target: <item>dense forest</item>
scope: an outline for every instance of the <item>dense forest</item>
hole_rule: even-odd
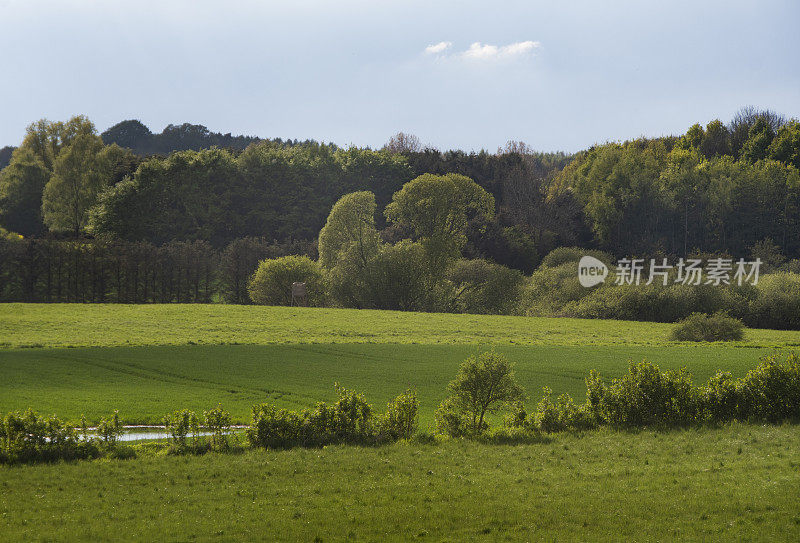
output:
[[[236,248],[249,247],[256,257],[240,264],[246,268],[234,281],[245,282],[260,258],[294,254],[317,255],[316,241],[334,206],[345,194],[368,192],[376,234],[387,247],[402,247],[401,241],[420,242],[424,236],[408,222],[393,217],[391,202],[404,194],[411,181],[429,174],[428,182],[467,178],[490,197],[491,210],[466,215],[456,256],[531,274],[554,249],[570,245],[599,250],[611,257],[650,257],[718,254],[736,258],[758,254],[774,266],[800,258],[800,123],[769,111],[744,108],[728,124],[717,120],[691,126],[683,135],[595,145],[574,155],[535,152],[519,141],[492,152],[441,151],[421,146],[415,136],[399,133],[381,149],[345,148],[314,141],[272,140],[213,133],[198,125],[169,126],[158,135],[137,121],[124,121],[100,134],[85,116],[62,122],[39,121],[29,126],[20,147],[0,150],[0,157],[11,154],[0,175],[0,233],[3,238],[3,299],[104,301],[200,301],[214,299],[248,302],[243,284],[231,295],[223,270]],[[188,262],[204,262],[184,274],[210,283],[193,291],[154,269],[187,270]],[[447,273],[478,274],[474,267]],[[95,273],[87,262],[93,262],[104,271]],[[426,308],[449,308],[426,301]],[[561,306],[544,312],[563,313]],[[110,278],[116,268],[116,287]]]

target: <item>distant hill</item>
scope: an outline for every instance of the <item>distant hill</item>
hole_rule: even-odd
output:
[[[207,149],[213,146],[235,150],[243,150],[249,145],[260,140],[256,137],[226,134],[212,132],[205,126],[186,123],[179,125],[170,124],[159,134],[153,133],[148,127],[138,120],[125,120],[104,131],[101,136],[105,144],[115,143],[121,147],[130,149],[140,155],[150,155],[154,154],[165,155],[175,151]]]

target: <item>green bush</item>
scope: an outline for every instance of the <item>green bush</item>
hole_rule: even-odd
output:
[[[379,424],[380,434],[391,441],[395,441],[401,439],[409,439],[416,433],[418,426],[418,419],[419,401],[415,390],[408,390],[388,403],[387,410],[380,418]]]
[[[199,433],[199,422],[195,412],[186,409],[178,410],[164,417],[163,421],[166,430],[172,437],[176,448],[181,450],[187,447],[187,437],[191,432],[195,444],[197,444]]]
[[[453,398],[446,398],[438,407],[434,414],[436,433],[453,437],[462,437],[473,433],[473,427],[472,422],[467,413],[456,406]],[[482,431],[489,427],[485,422],[483,427],[478,430]]]
[[[116,409],[110,417],[101,419],[97,427],[97,433],[100,440],[108,446],[114,446],[121,436],[123,432],[123,426]]]
[[[736,419],[739,415],[739,405],[740,395],[737,389],[737,383],[733,378],[730,372],[724,372],[720,371],[710,378],[708,383],[700,389],[699,400],[705,419],[715,422],[726,422]]]
[[[44,417],[29,409],[23,413],[12,412],[0,417],[0,463],[13,463],[46,462],[98,457],[99,453],[97,445],[91,441],[82,441],[75,429],[54,416]]]
[[[746,376],[736,383],[736,388],[739,398],[739,417],[744,420],[755,420],[771,422],[777,422],[800,418],[800,357],[793,352],[782,362],[777,355],[765,357],[757,367],[749,371]]]
[[[229,432],[231,424],[231,416],[229,412],[223,410],[222,406],[218,405],[210,410],[204,412],[205,425],[208,431],[211,432],[211,448],[214,450],[227,450],[229,446],[227,433]]]
[[[486,414],[495,413],[524,399],[524,390],[515,382],[513,367],[504,356],[493,351],[470,357],[462,363],[454,380],[449,383],[448,388],[450,395],[439,407],[436,413],[437,428],[441,432],[454,437],[467,434],[476,435],[488,429]]]
[[[744,333],[744,327],[741,321],[722,313],[716,313],[710,316],[702,313],[694,313],[678,323],[671,332],[670,339],[678,341],[729,341],[742,340]]]
[[[789,273],[777,273],[761,277],[756,287],[757,295],[749,303],[748,310],[743,317],[748,326],[775,329],[785,329],[796,330],[800,329],[800,275]]]
[[[418,404],[415,393],[407,392],[390,403],[389,413],[377,416],[362,394],[342,388],[337,384],[338,401],[331,405],[320,401],[314,409],[297,412],[280,409],[271,404],[261,404],[253,407],[251,426],[246,431],[249,442],[254,446],[265,448],[279,448],[323,446],[329,444],[373,444],[408,437],[416,426]]]
[[[554,267],[540,266],[527,280],[522,288],[519,312],[529,316],[561,316],[566,304],[582,299],[595,290],[581,286],[579,280],[576,262],[569,262]]]
[[[292,301],[292,283],[297,282],[306,282],[307,300],[308,305],[322,305],[324,301],[324,286],[323,275],[318,263],[305,256],[297,256],[293,255],[274,259],[267,259],[262,261],[249,282],[248,292],[254,303],[266,305],[290,305]]]
[[[514,312],[519,300],[519,292],[524,278],[520,272],[483,259],[463,260],[455,261],[447,271],[446,276],[453,289],[451,305],[451,310],[460,313],[495,314],[509,314]]]
[[[577,406],[569,394],[561,394],[554,403],[552,399],[552,390],[548,387],[544,387],[544,395],[537,406],[537,410],[533,416],[533,425],[540,430],[547,432],[555,432],[567,430],[582,430],[596,427],[596,421],[588,406]]]
[[[625,427],[641,427],[655,425],[685,425],[698,420],[700,404],[697,391],[693,386],[691,376],[685,368],[675,371],[661,372],[656,365],[647,362],[635,363],[631,362],[627,375],[612,381],[611,385],[606,385],[596,373],[591,374],[587,381],[588,410],[594,414],[600,421],[616,426]]]

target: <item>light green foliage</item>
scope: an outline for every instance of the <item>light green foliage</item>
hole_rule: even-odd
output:
[[[378,424],[379,434],[391,440],[406,439],[411,439],[417,431],[418,427],[418,421],[419,401],[416,390],[407,390],[406,392],[396,397],[388,403],[386,412],[380,416]]]
[[[448,386],[449,398],[441,405],[437,414],[437,426],[440,431],[454,435],[463,433],[463,421],[467,421],[469,434],[477,435],[487,428],[486,413],[494,413],[524,398],[524,390],[516,383],[512,364],[501,354],[493,351],[470,357],[462,363],[455,378]]]
[[[197,443],[199,431],[199,422],[195,412],[187,409],[181,409],[169,414],[163,418],[163,423],[167,431],[172,437],[175,447],[179,450],[184,449],[187,445],[187,437],[191,432],[195,444]]]
[[[61,150],[54,163],[53,174],[44,189],[42,199],[43,220],[51,231],[66,231],[78,235],[86,226],[88,219],[88,210],[96,203],[98,195],[106,185],[111,175],[111,159],[99,136],[92,134],[77,136]]]
[[[29,409],[24,412],[9,412],[4,415],[0,412],[0,464],[13,463],[50,462],[60,460],[69,460],[83,458],[91,458],[97,456],[98,452],[94,444],[80,441],[74,428],[55,416],[44,417]]]
[[[227,434],[231,425],[231,414],[223,409],[220,403],[210,410],[204,412],[205,425],[206,429],[212,433],[211,438],[211,448],[214,450],[227,450],[229,446],[228,438]]]
[[[121,420],[119,416],[119,411],[115,410],[111,416],[107,418],[101,418],[97,426],[97,434],[99,438],[104,444],[113,446],[118,440],[122,433],[123,427]]]
[[[780,161],[786,164],[791,164],[796,168],[800,169],[800,121],[794,120],[787,123],[778,129],[777,133],[770,145],[768,151],[769,158]]]
[[[348,194],[339,199],[332,208],[325,225],[319,233],[319,263],[324,268],[333,268],[339,261],[343,252],[353,246],[356,258],[363,269],[378,249],[379,238],[374,221],[376,205],[374,194],[365,191]]]
[[[546,432],[557,432],[567,430],[587,430],[595,427],[598,422],[596,416],[589,408],[589,404],[575,405],[574,401],[570,395],[565,393],[560,395],[554,403],[551,398],[552,390],[548,387],[543,388],[544,395],[539,402],[530,422],[526,422],[522,427],[533,428]]]
[[[312,447],[336,443],[369,444],[378,442],[379,421],[375,417],[373,410],[362,394],[344,388],[336,384],[338,399],[334,404],[318,403],[314,409],[297,412],[280,409],[272,404],[260,404],[252,407],[252,419],[246,433],[250,444],[255,447],[268,448]],[[393,438],[389,433],[379,436],[385,439]]]
[[[260,263],[248,286],[248,291],[251,299],[257,304],[272,305],[290,305],[292,301],[292,283],[297,282],[305,282],[307,294],[306,301],[308,305],[322,305],[324,301],[324,285],[323,276],[318,263],[305,256],[287,256],[274,259],[266,259]]]
[[[468,220],[474,217],[483,217],[489,219],[494,218],[494,198],[487,192],[468,177],[457,174],[438,175],[424,174],[403,185],[402,189],[395,193],[390,204],[386,206],[385,214],[389,220],[411,229],[424,245],[428,254],[432,272],[441,273],[447,261],[458,257],[466,241],[465,233]]]
[[[779,422],[783,420],[798,420],[800,416],[800,356],[793,352],[783,360],[777,355],[765,357],[757,367],[749,371],[746,376],[735,383],[738,396],[738,417],[743,420],[752,420],[773,422]]]
[[[638,427],[656,425],[683,425],[695,422],[700,418],[698,396],[698,391],[693,387],[691,375],[685,368],[661,372],[657,365],[647,362],[635,363],[631,362],[628,373],[607,385],[593,373],[587,380],[587,397],[590,398],[589,409],[599,422],[622,427]]]
[[[0,221],[7,228],[27,236],[43,233],[44,228],[41,211],[42,201],[42,192],[51,174],[30,148],[26,147],[20,147],[14,151],[11,163],[0,172]]]

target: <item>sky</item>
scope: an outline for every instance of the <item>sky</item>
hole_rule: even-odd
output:
[[[695,122],[728,121],[739,108],[748,104],[800,118],[800,1],[782,1],[533,1],[417,1],[295,0],[278,2],[247,0],[135,0],[0,0],[0,146],[20,144],[26,126],[37,119],[64,120],[76,114],[88,115],[100,132],[124,119],[139,119],[157,133],[170,123],[192,122],[223,133],[303,139],[379,148],[397,131],[415,134],[424,144],[442,149],[495,150],[509,140],[523,141],[537,150],[573,152],[597,143],[682,133]]]

